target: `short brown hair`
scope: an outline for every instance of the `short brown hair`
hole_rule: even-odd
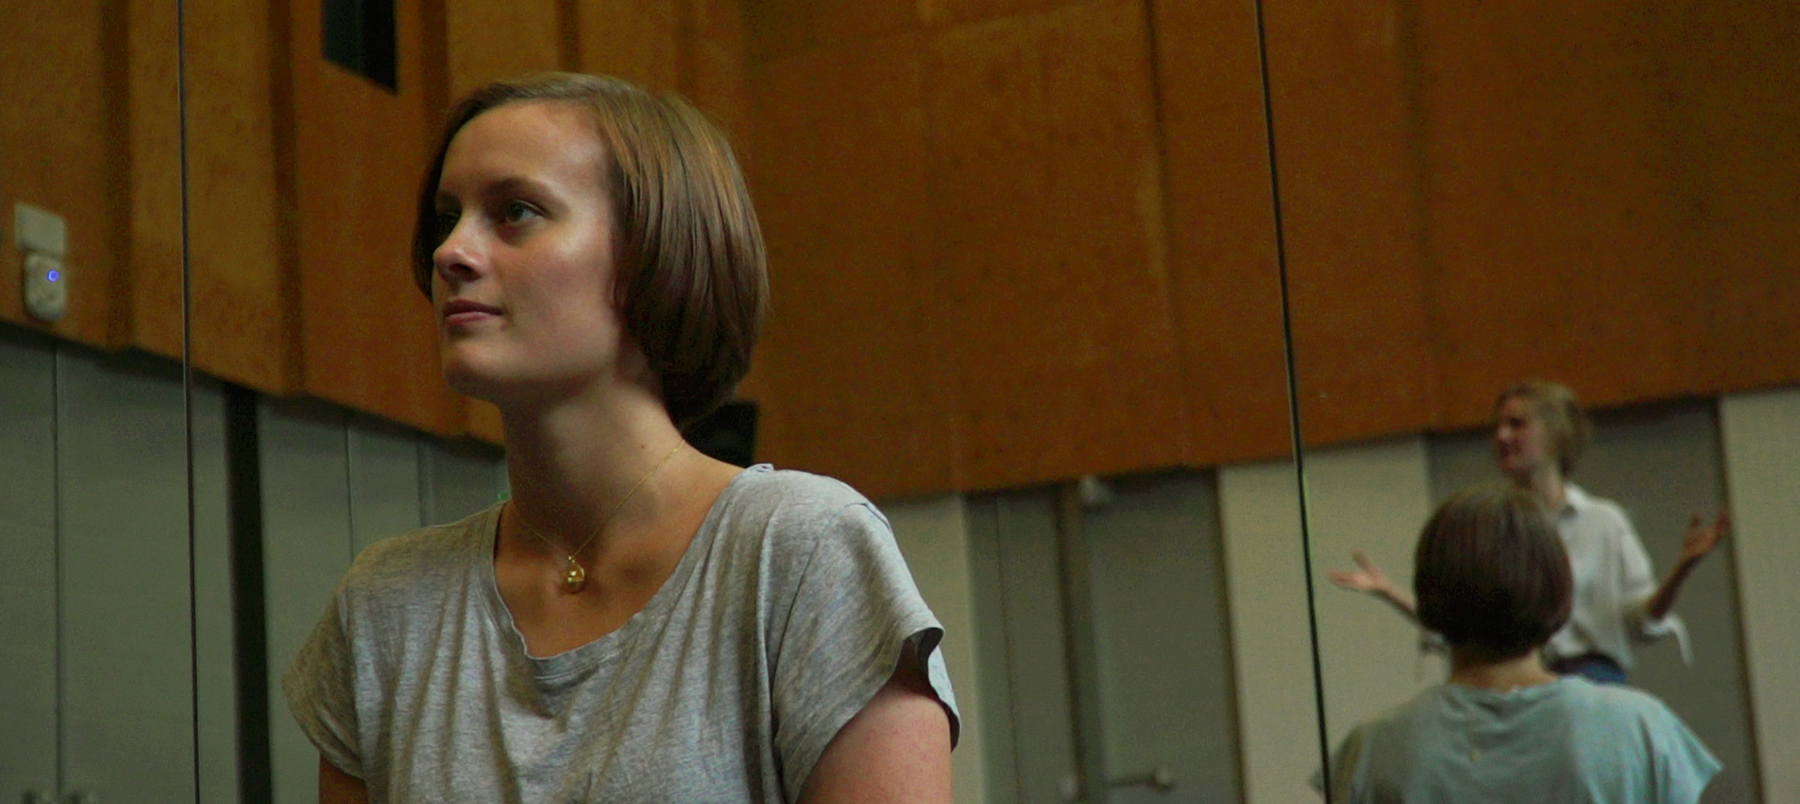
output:
[[[1475,648],[1493,660],[1512,659],[1544,644],[1568,621],[1572,603],[1572,572],[1561,539],[1540,503],[1529,492],[1504,484],[1481,485],[1459,492],[1439,507],[1422,531],[1415,553],[1414,582],[1419,622],[1442,635],[1452,646]]]
[[[436,207],[438,186],[450,141],[471,119],[500,106],[521,102],[563,102],[591,111],[606,157],[604,177],[617,229],[614,300],[629,337],[641,348],[660,380],[664,406],[678,427],[690,423],[725,401],[748,370],[767,303],[766,251],[741,171],[723,134],[700,112],[678,96],[653,94],[617,78],[567,73],[541,73],[487,85],[465,96],[450,112],[419,195],[412,264],[417,285],[429,298],[435,269],[433,255],[443,238]]]
[[[1496,402],[1496,408],[1512,398],[1525,399],[1548,431],[1552,439],[1559,466],[1564,476],[1571,474],[1591,439],[1592,424],[1582,409],[1574,391],[1566,385],[1544,379],[1528,379],[1512,386],[1501,392]]]

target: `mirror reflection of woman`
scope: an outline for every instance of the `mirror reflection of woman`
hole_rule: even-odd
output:
[[[722,135],[692,106],[613,79],[553,73],[480,88],[454,108],[420,198],[414,267],[418,284],[437,308],[443,373],[455,389],[497,405],[503,419],[511,498],[463,521],[388,538],[363,552],[283,681],[295,716],[320,752],[321,802],[949,801],[949,754],[958,723],[938,642],[943,630],[918,593],[884,517],[848,485],[812,474],[728,465],[689,448],[679,429],[725,400],[747,369],[765,305],[764,248],[739,170]]]
[[[1529,492],[1551,513],[1574,570],[1574,609],[1567,625],[1548,642],[1543,655],[1552,671],[1622,684],[1632,664],[1631,643],[1674,634],[1687,650],[1684,626],[1672,610],[1685,580],[1730,529],[1726,514],[1709,524],[1697,513],[1691,518],[1676,567],[1658,584],[1642,542],[1622,509],[1614,502],[1591,495],[1568,479],[1588,443],[1592,427],[1572,390],[1558,383],[1532,379],[1506,389],[1498,399],[1493,440],[1498,467],[1513,485]],[[1412,595],[1392,582],[1381,568],[1359,551],[1354,554],[1357,569],[1329,571],[1327,577],[1343,588],[1375,594],[1416,621],[1416,603]]]
[[[1444,502],[1423,529],[1414,554],[1414,586],[1421,622],[1444,637],[1453,668],[1447,681],[1353,728],[1337,749],[1330,765],[1331,800],[1348,804],[1430,804],[1456,802],[1694,804],[1720,769],[1719,762],[1688,727],[1659,700],[1638,690],[1547,671],[1539,652],[1571,613],[1571,563],[1537,496],[1504,483],[1465,489]]]

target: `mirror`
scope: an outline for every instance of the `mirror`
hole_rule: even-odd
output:
[[[211,467],[191,464],[183,376],[183,238],[178,30],[180,11],[176,0],[153,0],[128,5],[87,2],[15,2],[0,8],[8,42],[0,53],[0,182],[0,411],[0,509],[7,524],[0,531],[0,709],[8,726],[0,742],[0,796],[12,801],[195,800],[198,772],[230,750],[195,729],[195,706],[210,699],[195,683],[196,659],[212,647],[195,641],[192,623],[217,611],[204,602],[225,588],[211,566],[195,563],[190,536],[210,512],[189,512],[190,482],[209,483]]]
[[[1333,586],[1325,571],[1352,568],[1351,551],[1363,550],[1403,588],[1410,584],[1413,545],[1433,507],[1466,484],[1503,480],[1494,446],[1498,397],[1516,382],[1543,377],[1571,387],[1594,422],[1593,440],[1567,478],[1597,501],[1614,501],[1635,530],[1661,583],[1677,563],[1691,515],[1733,514],[1733,533],[1685,579],[1674,607],[1691,634],[1691,663],[1672,638],[1612,651],[1631,685],[1662,699],[1724,764],[1706,793],[1707,801],[1787,800],[1795,793],[1780,750],[1800,725],[1781,703],[1791,671],[1766,657],[1793,653],[1776,600],[1796,557],[1782,542],[1792,514],[1790,460],[1770,460],[1769,444],[1793,444],[1800,363],[1795,358],[1799,196],[1796,18],[1777,6],[1710,0],[1676,9],[1619,3],[1474,7],[1415,2],[1386,6],[1270,4],[1268,40],[1298,403],[1303,428],[1306,499],[1328,741],[1335,747],[1353,726],[1445,680],[1443,655],[1420,651],[1420,631],[1388,606]],[[1591,569],[1576,561],[1577,595],[1583,594]]]

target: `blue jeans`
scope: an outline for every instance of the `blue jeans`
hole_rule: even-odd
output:
[[[1560,675],[1580,675],[1596,683],[1611,684],[1625,684],[1627,680],[1624,670],[1612,659],[1604,654],[1588,653],[1579,656],[1556,660],[1550,664],[1549,669]]]

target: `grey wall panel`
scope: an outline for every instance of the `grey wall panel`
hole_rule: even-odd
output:
[[[58,464],[61,608],[63,791],[92,792],[108,800],[182,801],[194,799],[185,418],[179,372],[160,360],[99,354],[65,346],[58,351]]]
[[[972,569],[977,579],[976,613],[982,644],[991,646],[980,659],[983,683],[982,716],[988,724],[992,762],[989,778],[989,801],[1053,802],[1062,800],[1064,783],[1075,771],[1073,724],[1066,660],[1054,496],[1050,491],[1022,491],[974,498],[970,505]]]
[[[1715,515],[1724,502],[1720,445],[1714,403],[1698,401],[1642,407],[1596,415],[1595,439],[1571,479],[1592,493],[1618,502],[1631,517],[1661,579],[1677,558],[1690,514],[1697,511]],[[1690,577],[1675,608],[1692,631],[1696,663],[1685,667],[1673,639],[1635,649],[1637,663],[1630,682],[1661,698],[1689,724],[1726,767],[1707,791],[1706,801],[1729,802],[1754,800],[1755,789],[1751,771],[1750,729],[1740,628],[1735,601],[1735,574],[1729,550],[1717,550]],[[1435,438],[1431,450],[1434,495],[1439,499],[1467,483],[1500,479],[1494,467],[1487,432]]]
[[[358,552],[377,540],[418,528],[422,523],[421,493],[421,437],[412,431],[359,415],[350,420],[346,433],[353,549]]]
[[[473,442],[448,443],[426,439],[421,442],[421,509],[425,524],[432,525],[456,521],[486,508],[497,501],[501,490],[499,466],[502,462],[501,453],[495,448]]]
[[[54,352],[49,344],[7,335],[0,339],[0,541],[0,724],[0,800],[18,800],[27,789],[53,794],[57,785],[56,746],[57,740],[55,440]]]
[[[274,801],[278,804],[311,804],[317,801],[318,754],[292,719],[279,680],[319,618],[353,556],[346,439],[347,414],[320,404],[266,399],[259,406],[259,442],[263,508],[271,766]]]
[[[229,493],[226,452],[226,417],[223,391],[217,383],[200,378],[192,394],[194,529],[196,552],[194,600],[198,687],[200,801],[206,804],[233,804],[239,800],[237,698],[234,656],[235,645],[229,511]]]
[[[1085,529],[1092,560],[1094,608],[1100,661],[1105,754],[1112,779],[1139,777],[1161,767],[1177,778],[1176,788],[1163,794],[1140,784],[1114,788],[1107,799],[1115,804],[1231,802],[1240,801],[1231,661],[1225,609],[1217,491],[1211,475],[1184,472],[1114,480],[1112,502],[1087,512]]]

